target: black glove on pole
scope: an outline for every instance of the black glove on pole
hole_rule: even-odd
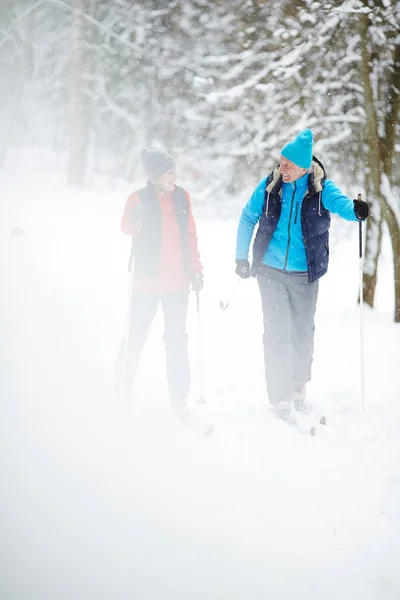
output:
[[[354,208],[354,212],[356,216],[360,221],[365,221],[369,214],[369,206],[367,202],[362,200],[361,198],[361,194],[358,194],[358,198],[354,200],[353,199]]]
[[[237,259],[236,262],[236,266],[235,273],[241,277],[241,278],[245,279],[250,277],[250,264],[248,260],[246,259]]]

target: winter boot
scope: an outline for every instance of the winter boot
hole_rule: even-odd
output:
[[[171,401],[171,405],[172,411],[175,417],[177,417],[182,423],[186,423],[188,422],[190,417],[190,413],[189,409],[184,401]]]
[[[274,412],[277,417],[285,419],[286,418],[290,418],[292,409],[292,402],[289,400],[283,400],[276,403],[273,403],[272,406]]]

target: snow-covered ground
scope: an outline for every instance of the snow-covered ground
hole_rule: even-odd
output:
[[[400,400],[399,385],[400,327],[392,323],[393,289],[389,247],[385,246],[375,311],[364,310],[366,407],[361,414],[360,372],[357,226],[339,221],[333,222],[330,272],[321,282],[317,313],[314,376],[308,392],[316,415],[325,414],[329,423],[312,438],[273,420],[265,404],[261,338],[261,309],[255,280],[242,282],[225,313],[218,306],[233,284],[236,220],[198,219],[198,231],[206,281],[201,297],[201,340],[206,408],[195,408],[212,416],[217,433],[206,440],[175,422],[168,412],[161,321],[156,318],[139,369],[137,407],[123,407],[113,401],[111,385],[114,363],[126,321],[129,239],[119,233],[119,220],[129,187],[112,191],[100,188],[83,191],[64,187],[58,175],[42,170],[39,162],[30,170],[15,165],[0,173],[1,329],[1,510],[0,597],[6,600],[265,600],[397,600],[400,596]],[[196,304],[192,298],[188,322],[193,373],[191,404],[195,405],[199,390],[197,372],[199,343]],[[10,235],[19,226],[24,235]]]

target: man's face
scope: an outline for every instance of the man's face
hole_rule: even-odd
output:
[[[305,174],[307,170],[298,166],[292,162],[280,155],[280,171],[282,176],[283,182],[287,183],[294,182]]]
[[[158,178],[157,183],[158,187],[163,190],[166,191],[173,191],[175,187],[175,184],[177,177],[175,168],[173,168],[168,171]]]

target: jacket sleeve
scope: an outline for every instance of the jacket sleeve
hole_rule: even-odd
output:
[[[264,202],[266,182],[267,178],[265,176],[259,183],[253,192],[242,212],[237,232],[236,247],[236,259],[248,259],[249,249],[254,229],[262,214]]]
[[[139,195],[134,191],[127,199],[121,221],[121,232],[127,235],[133,236],[137,235],[140,231],[142,226],[142,222],[132,221],[132,210],[140,201]]]
[[[188,208],[188,246],[191,265],[195,273],[203,273],[203,268],[198,249],[198,243],[196,227],[194,218],[191,206],[190,197],[189,193],[185,190],[187,200]]]
[[[322,202],[325,208],[331,212],[337,214],[341,217],[349,221],[358,221],[354,211],[354,205],[353,200],[344,195],[341,191],[331,180],[327,179],[322,192]]]

